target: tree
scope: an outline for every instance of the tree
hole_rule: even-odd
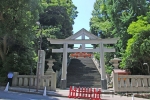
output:
[[[108,0],[108,8],[110,8],[106,10],[109,12],[109,13],[111,21],[114,26],[113,33],[115,37],[119,37],[120,38],[117,45],[116,46],[117,48],[116,49],[118,53],[117,52],[117,56],[122,56],[122,55],[125,51],[127,44],[128,39],[131,38],[131,35],[127,33],[127,29],[130,24],[132,21],[136,21],[137,20],[137,16],[141,15],[145,15],[148,9],[146,5],[147,5],[145,0],[134,0],[130,1],[126,0]]]
[[[0,52],[1,60],[2,60],[0,68],[1,68],[1,74],[6,73],[11,70],[21,72],[25,74],[29,72],[29,66],[33,63],[35,63],[35,59],[36,55],[34,50],[33,48],[34,42],[33,42],[35,37],[35,33],[33,30],[34,25],[35,27],[35,23],[38,19],[39,12],[41,11],[41,7],[40,0],[16,0],[6,1],[8,0],[1,0],[0,3],[0,33],[1,41],[0,39],[1,44],[0,45]]]
[[[132,69],[132,74],[148,74],[147,71],[148,70],[147,67],[144,66],[143,63],[147,62],[149,65],[150,59],[149,60],[150,54],[150,47],[149,49],[150,43],[150,35],[149,31],[150,33],[149,27],[150,29],[150,12],[148,12],[146,16],[140,15],[142,16],[137,17],[138,20],[134,22],[132,22],[128,28],[128,33],[132,35],[132,38],[128,40],[127,48],[125,53],[123,57],[123,60],[121,64],[122,64],[122,67],[126,67],[127,68]]]
[[[62,55],[60,54],[52,54],[52,49],[53,48],[62,48],[62,45],[55,45],[49,44],[49,41],[47,41],[47,38],[51,38],[64,39],[68,37],[73,34],[72,30],[73,30],[72,26],[74,22],[73,20],[74,20],[77,15],[76,7],[73,4],[71,0],[51,0],[48,4],[48,5],[44,10],[44,12],[40,14],[40,18],[39,20],[41,24],[43,27],[43,36],[42,41],[43,39],[42,45],[42,49],[45,50],[46,50],[46,58],[48,58],[52,55],[52,56],[57,62],[58,63],[59,63],[63,62],[61,60]],[[60,69],[61,66],[62,65],[58,64],[57,66],[54,62],[55,69],[53,70]],[[72,44],[71,46],[73,47]]]
[[[123,57],[123,55],[125,52],[127,45],[127,43],[128,39],[132,38],[132,34],[128,34],[127,30],[131,22],[137,20],[137,16],[144,15],[146,15],[146,13],[149,9],[149,2],[146,2],[146,0],[96,0],[94,7],[94,9],[92,15],[93,17],[91,18],[90,25],[91,32],[101,38],[107,38],[111,37],[111,38],[115,37],[119,37],[118,43],[115,45],[114,46],[116,50],[115,55],[116,53],[117,57]],[[108,53],[105,55],[106,59],[106,66],[109,67],[108,61],[113,57],[113,53]],[[114,45],[105,45],[108,47]]]
[[[114,27],[110,19],[109,13],[107,12],[108,8],[107,2],[109,1],[101,0],[96,0],[95,4],[94,5],[94,9],[92,13],[93,16],[90,21],[90,27],[91,33],[96,34],[94,35],[98,36],[103,39],[108,38],[112,38],[115,36],[112,33],[112,32],[114,28]],[[112,58],[114,53],[105,53],[105,58],[106,58],[105,60],[106,64],[105,68],[106,66],[106,72],[110,74],[112,69],[111,64],[109,63],[111,56]],[[114,45],[104,45],[107,47],[111,47]],[[97,58],[99,54],[97,52],[96,56]],[[95,45],[93,46],[97,46],[99,45]]]

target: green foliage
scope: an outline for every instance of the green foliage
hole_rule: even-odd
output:
[[[131,23],[128,29],[129,34],[133,35],[132,36],[132,38],[128,40],[127,47],[126,51],[123,57],[123,60],[121,64],[122,67],[130,68],[135,69],[136,67],[136,72],[134,71],[131,72],[134,74],[138,73],[137,72],[141,74],[146,74],[147,72],[147,67],[143,66],[143,62],[144,64],[145,62],[149,64],[150,60],[149,58],[150,56],[150,47],[149,49],[150,43],[150,24],[149,22],[150,14],[148,11],[147,16],[142,16],[144,15],[137,17],[138,20],[134,22]]]
[[[111,73],[113,69],[113,67],[111,66],[105,66],[106,72],[107,74],[111,75]]]
[[[94,53],[94,57],[98,60],[100,60],[100,54],[98,53]]]
[[[7,81],[7,77],[6,76],[4,77],[0,77],[0,86],[5,85],[6,85]]]
[[[108,1],[100,0],[96,0],[95,4],[94,5],[94,9],[92,13],[93,16],[90,21],[90,27],[91,33],[96,34],[94,35],[98,36],[103,39],[108,38],[113,38],[114,36],[113,37],[113,32],[112,32],[114,28],[112,21],[110,20],[110,16],[107,16],[111,14],[108,14],[107,11],[109,6],[108,3],[107,5]],[[111,53],[107,53],[107,54],[105,53],[106,72],[109,73],[113,70],[111,69],[112,67],[110,63],[109,62],[110,59],[112,55]],[[96,56],[96,60],[97,58],[99,61],[100,56],[99,58],[99,54],[96,54],[95,58]],[[107,48],[114,46],[112,45],[105,45],[107,47],[109,47]],[[94,45],[95,47],[99,45]]]
[[[0,46],[0,50],[1,60],[0,67],[1,71],[0,76],[6,76],[9,70],[10,71],[17,71],[21,73],[26,74],[29,72],[30,66],[36,66],[35,57],[37,56],[35,52],[34,47],[35,31],[33,31],[33,27],[35,26],[35,22],[38,20],[39,16],[39,12],[42,11],[42,5],[40,4],[40,0],[27,0],[13,0],[9,1],[5,0],[1,0],[0,3]]]
[[[31,67],[35,70],[38,57],[37,56],[37,52],[39,48],[39,44],[41,37],[42,39],[42,49],[46,51],[46,59],[48,59],[51,55],[55,56],[53,58],[57,59],[61,57],[61,55],[59,54],[52,54],[51,49],[53,48],[57,48],[61,47],[60,45],[56,46],[51,44],[47,41],[47,38],[65,38],[71,35],[72,35],[72,24],[75,22],[73,21],[77,15],[76,7],[73,4],[71,0],[18,0],[13,0],[9,1],[5,0],[1,0],[0,3],[0,60],[0,76],[6,76],[8,71],[17,71],[21,74],[29,74],[30,72]],[[38,20],[41,22],[41,26],[35,25]],[[42,32],[42,37],[41,35]]]
[[[50,41],[47,41],[47,37],[48,38],[65,39],[66,38],[73,34],[72,29],[73,29],[72,26],[74,22],[73,20],[74,20],[77,15],[76,7],[73,4],[71,0],[51,0],[48,4],[48,5],[44,10],[44,12],[40,14],[40,18],[39,20],[42,26],[43,26],[42,37],[42,49],[46,51],[46,59],[47,59],[52,55],[52,58],[56,60],[57,62],[58,63],[54,63],[53,69],[55,70],[53,71],[59,70],[61,67],[60,63],[62,63],[61,59],[62,54],[52,54],[52,47],[53,48],[62,48],[62,45],[53,45],[48,42]],[[38,34],[40,37],[40,32]]]
[[[141,35],[134,36],[132,37],[133,34],[137,34],[147,30],[148,28],[149,30],[149,25],[146,23],[149,23],[149,17],[143,17],[139,15],[141,15],[145,16],[147,11],[149,11],[149,5],[150,3],[145,0],[101,0],[96,0],[95,4],[94,5],[94,9],[92,13],[92,17],[90,21],[90,27],[91,33],[92,33],[101,38],[111,38],[118,37],[120,38],[117,43],[118,44],[112,45],[104,45],[107,47],[114,47],[116,50],[115,54],[117,57],[121,57],[125,63],[122,63],[121,67],[123,68],[126,66],[134,66],[136,65],[137,67],[137,63],[135,63],[136,60],[142,58],[140,54],[140,57],[136,52],[134,56],[134,57],[131,58],[129,56],[129,54],[133,56],[133,50],[136,51],[141,52],[139,48],[145,48],[142,46],[143,47],[138,47],[138,44],[141,43],[143,38],[138,39]],[[109,64],[109,60],[113,57],[113,53],[106,53],[105,55],[106,71],[111,65]],[[137,16],[140,24],[137,24],[138,23],[132,21],[137,21]],[[137,23],[128,27],[132,22],[134,23]],[[133,45],[132,43],[134,43],[134,49],[132,46],[126,46],[129,45]],[[137,39],[141,40],[141,42],[136,42]],[[99,45],[94,45],[95,47]],[[124,52],[128,51],[128,53],[126,53]],[[123,57],[126,55],[126,58]],[[146,15],[149,16],[149,14]],[[128,28],[128,32],[127,30]],[[129,35],[128,33],[129,31]],[[128,41],[129,39],[129,43]]]

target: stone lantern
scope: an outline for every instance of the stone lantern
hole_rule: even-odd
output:
[[[110,64],[111,62],[114,67],[114,69],[111,74],[110,79],[110,85],[113,85],[113,77],[115,73],[113,72],[117,71],[121,71],[119,68],[118,70],[119,62],[120,61],[122,60],[118,58],[116,58],[116,55],[114,55],[114,59],[111,59],[110,62]]]
[[[45,75],[52,75],[50,74],[54,72],[52,68],[53,64],[54,66],[53,62],[55,62],[55,59],[52,59],[51,55],[50,58],[51,59],[47,59],[45,60],[49,62],[46,64],[49,66],[46,72],[45,71]]]
[[[118,58],[116,58],[116,55],[114,55],[114,59],[111,59],[110,62],[110,64],[111,62],[114,67],[114,69],[118,69],[119,64],[119,60],[120,61],[122,60]]]

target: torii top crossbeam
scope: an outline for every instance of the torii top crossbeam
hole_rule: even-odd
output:
[[[49,40],[51,44],[65,44],[63,43],[72,44],[97,44],[101,43],[106,44],[113,44],[117,43],[117,40],[119,40],[115,38],[105,39],[97,39],[83,40],[71,40],[57,39],[52,39],[48,38],[48,42]]]

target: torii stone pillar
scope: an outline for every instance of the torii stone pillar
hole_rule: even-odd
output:
[[[66,81],[67,67],[67,52],[68,44],[66,43],[64,43],[63,48],[63,59],[62,63],[63,61],[62,66],[62,70],[61,83],[60,87],[61,89],[65,89],[66,87],[67,81]]]
[[[104,49],[102,41],[99,45],[100,51],[100,59],[101,73],[101,88],[105,90],[107,89],[107,81],[106,76],[105,67],[104,54]]]

